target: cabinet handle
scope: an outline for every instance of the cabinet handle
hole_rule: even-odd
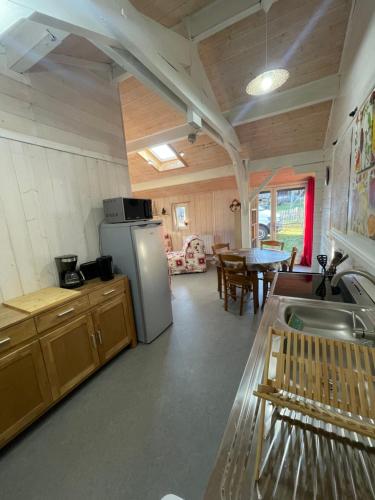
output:
[[[95,350],[97,348],[96,339],[94,334],[91,334],[92,342]]]
[[[116,291],[115,289],[112,289],[103,293],[104,296],[108,295]]]
[[[97,333],[100,345],[101,345],[103,344],[102,340],[101,331],[99,330],[97,330]]]
[[[10,342],[11,340],[11,338],[9,337],[1,339],[0,340],[0,347],[1,347],[6,344]]]
[[[66,310],[58,314],[57,313],[57,317],[61,317],[72,312],[74,312],[75,308],[73,307],[71,308]]]

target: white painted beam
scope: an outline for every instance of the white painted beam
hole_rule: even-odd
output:
[[[334,99],[338,95],[340,80],[339,75],[333,75],[328,77],[282,92],[255,100],[250,101],[251,104],[246,104],[239,106],[224,114],[230,122],[233,120],[232,124],[233,126],[251,122],[290,111],[303,108],[317,103],[324,102]],[[154,135],[146,136],[135,141],[130,141],[127,143],[128,151],[131,152],[157,144],[177,141],[183,139],[190,131],[187,125],[180,125]]]
[[[188,184],[201,181],[212,180],[225,177],[234,176],[234,171],[233,166],[226,166],[203,170],[187,174],[183,174],[176,176],[163,177],[152,181],[137,183],[132,185],[132,191],[135,192],[168,187],[172,186]]]
[[[118,84],[126,80],[132,76],[129,72],[125,71],[124,70],[123,68],[115,63],[112,63],[112,79],[113,83],[117,83]]]
[[[324,161],[323,150],[315,150],[293,154],[250,161],[248,165],[248,170],[249,172],[273,170],[280,167],[290,167],[297,168],[301,166],[306,167],[311,166],[311,167]]]
[[[275,2],[277,0],[268,0],[268,4],[263,8],[261,0],[216,0],[183,20],[183,24],[184,30],[189,38],[194,41],[198,42],[207,38],[239,21],[259,11],[260,9],[269,7],[269,3]],[[182,31],[181,25],[177,25],[174,29],[179,32]]]
[[[280,92],[256,98],[252,98],[247,103],[237,106],[224,114],[233,126],[251,122],[290,111],[306,107],[315,104],[328,101],[333,99],[338,95],[340,84],[340,75],[332,75],[327,77],[293,88]]]
[[[153,146],[161,144],[171,143],[184,139],[186,139],[189,133],[193,132],[192,128],[188,123],[181,125],[170,129],[164,130],[162,132],[146,136],[142,138],[136,140],[128,141],[126,145],[128,153],[132,153]]]
[[[199,57],[196,45],[182,36],[164,27],[139,13],[128,0],[121,0],[120,4],[115,0],[61,0],[55,3],[48,0],[15,0],[20,4],[35,11],[31,18],[36,21],[85,37],[101,47],[105,46],[116,55],[115,62],[126,70],[131,66],[151,85],[158,87],[160,92],[175,96],[188,107],[193,108],[227,145],[231,144],[239,150],[240,145],[234,129],[223,116],[216,101],[212,98],[212,90]]]
[[[285,168],[292,168],[297,172],[313,172],[319,170],[323,165],[323,150],[311,151],[259,160],[252,162],[248,165],[245,164],[248,173],[259,171],[270,172],[270,177],[268,183],[278,170]],[[182,174],[177,176],[173,175],[168,176],[158,179],[141,183],[133,184],[132,191],[140,191],[164,188],[171,186],[187,184],[201,181],[222,178],[222,177],[235,176],[235,171],[232,165],[203,170],[187,174]]]
[[[67,37],[69,33],[58,29],[53,29],[26,19],[22,22],[18,22],[14,27],[11,27],[3,37],[1,42],[6,48],[7,61],[9,69],[22,74],[28,70],[55,48]]]
[[[62,54],[53,54],[48,55],[45,61],[48,66],[48,62],[55,64],[83,68],[88,70],[100,72],[101,71],[105,72],[112,71],[112,64],[110,63],[92,61],[80,58],[69,56]]]
[[[0,0],[0,43],[3,36],[7,31],[13,27],[19,22],[27,18],[32,14],[32,10],[13,3],[7,0]]]

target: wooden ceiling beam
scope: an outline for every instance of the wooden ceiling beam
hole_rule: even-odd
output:
[[[333,75],[321,79],[298,87],[259,98],[251,100],[249,104],[239,105],[223,115],[235,126],[260,120],[267,117],[279,115],[291,111],[307,107],[316,104],[332,100],[338,95],[340,79],[339,75]],[[166,130],[127,142],[127,149],[129,153],[158,144],[167,143],[171,143],[185,138],[192,130],[190,126],[186,123]]]
[[[17,0],[17,3],[34,11],[31,16],[32,20],[85,37],[100,48],[107,48],[106,53],[112,54],[116,63],[127,71],[131,67],[131,73],[136,75],[159,92],[184,103],[186,108],[192,108],[202,119],[204,128],[211,129],[218,141],[222,140],[227,146],[231,145],[239,151],[240,145],[234,129],[223,116],[215,99],[209,82],[198,54],[197,45],[141,14],[128,0],[83,0],[79,2],[75,0],[61,0],[55,3],[48,0]]]
[[[335,74],[294,88],[268,95],[256,98],[252,98],[249,102],[235,107],[224,114],[231,124],[235,126],[256,121],[264,118],[273,116],[323,102],[330,101],[337,97],[340,85],[340,76]]]
[[[192,127],[188,123],[180,125],[170,129],[164,130],[159,133],[154,134],[146,136],[142,138],[130,141],[127,142],[127,150],[128,154],[136,152],[143,149],[162,144],[170,143],[173,144],[173,143],[187,138],[188,134],[193,131]]]
[[[59,29],[53,28],[33,22],[28,19],[24,19],[7,30],[6,34],[2,37],[1,42],[6,49],[7,63],[9,69],[19,73],[24,73],[37,63],[58,46],[69,34]]]
[[[256,172],[273,172],[283,168],[292,168],[297,172],[312,172],[321,166],[323,161],[323,150],[309,151],[300,153],[269,158],[248,163],[247,168],[248,174]],[[164,177],[150,181],[135,183],[132,186],[133,192],[144,191],[148,191],[154,189],[166,188],[172,186],[188,184],[197,182],[234,176],[235,172],[232,165],[228,165],[220,167],[207,169],[187,174],[181,174],[172,176]]]
[[[257,12],[262,9],[269,10],[270,6],[277,0],[263,0],[263,6],[261,0],[216,0],[198,11],[184,18],[182,22],[173,28],[179,32],[184,32],[189,38],[195,42],[199,42],[243,19]]]

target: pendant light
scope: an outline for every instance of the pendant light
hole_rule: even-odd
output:
[[[268,63],[268,10],[265,11],[266,19],[266,54],[265,71],[249,82],[246,88],[246,92],[250,95],[257,96],[266,94],[272,92],[280,87],[288,80],[289,76],[289,72],[285,69],[280,68],[276,69],[269,70],[267,69]]]

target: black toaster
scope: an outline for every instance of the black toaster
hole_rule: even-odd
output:
[[[99,276],[99,272],[98,265],[96,261],[91,261],[83,263],[80,266],[80,271],[82,274],[85,280],[90,280],[98,277]]]

